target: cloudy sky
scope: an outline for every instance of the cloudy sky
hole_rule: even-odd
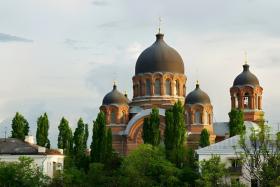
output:
[[[116,79],[119,90],[128,92],[131,99],[132,93],[132,78],[137,57],[143,50],[154,42],[158,26],[158,17],[162,18],[162,30],[165,35],[165,41],[179,52],[184,60],[187,79],[187,93],[195,88],[195,80],[199,79],[202,89],[208,93],[214,107],[215,121],[228,121],[227,113],[230,109],[230,100],[229,89],[232,85],[234,78],[241,72],[244,61],[244,51],[248,51],[248,59],[252,71],[257,75],[264,90],[263,97],[263,105],[266,119],[272,124],[279,124],[280,90],[279,78],[280,70],[280,26],[278,18],[280,17],[280,0],[176,0],[144,0],[138,1],[123,0],[0,0],[0,135],[4,136],[5,127],[9,128],[13,117],[17,111],[23,114],[30,122],[31,134],[36,135],[36,120],[43,112],[47,112],[51,122],[50,136],[55,147],[58,132],[57,127],[62,116],[66,116],[74,130],[77,121],[80,116],[90,125],[96,116],[104,95],[112,89],[112,83]]]

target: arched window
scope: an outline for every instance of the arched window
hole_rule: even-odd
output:
[[[142,82],[140,80],[139,85],[139,96],[142,96]]]
[[[178,95],[179,97],[180,93],[180,89],[179,82],[180,81],[176,80],[175,94],[176,95]]]
[[[160,81],[161,80],[157,79],[155,81],[155,95],[160,95]]]
[[[187,95],[186,94],[186,87],[184,83],[183,88],[183,96]]]
[[[208,124],[211,124],[212,123],[211,114],[209,112],[208,117]]]
[[[249,106],[249,95],[250,94],[246,93],[244,95],[243,101],[244,99],[243,103],[245,109],[246,107],[248,110]]]
[[[165,85],[165,91],[166,95],[171,95],[171,84],[170,80],[166,80]]]
[[[123,124],[126,123],[126,115],[124,110],[122,113],[122,122]]]
[[[255,97],[255,109],[259,109],[258,96],[257,94]]]
[[[235,108],[238,108],[238,95],[235,95],[234,98],[234,104]]]
[[[197,111],[195,113],[195,123],[197,124],[201,124],[201,120],[202,122],[201,117],[201,112]]]
[[[151,95],[151,84],[150,80],[146,80],[146,94],[144,95]]]
[[[116,116],[114,111],[111,111],[110,115],[110,119],[111,123],[116,123]]]

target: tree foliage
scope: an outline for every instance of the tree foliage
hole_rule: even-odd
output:
[[[46,113],[43,114],[45,115],[42,115],[38,118],[37,123],[36,139],[37,145],[39,145],[45,147],[50,148],[50,142],[48,138],[49,122],[48,117]]]
[[[241,135],[239,144],[242,150],[243,151],[237,153],[242,161],[244,169],[249,170],[244,176],[249,182],[252,179],[258,181],[261,186],[271,187],[280,185],[280,133],[274,134],[270,133],[270,130],[268,126],[264,124],[264,120],[262,120],[259,125],[260,129],[256,130],[252,129],[252,133],[248,134]]]
[[[213,187],[224,186],[222,185],[226,183],[225,177],[228,176],[227,170],[224,163],[221,163],[221,160],[219,156],[213,155],[212,155],[211,159],[207,160],[202,160],[200,163],[201,175],[201,179],[198,181],[199,185],[207,187]]]
[[[67,155],[71,155],[73,150],[73,137],[71,128],[69,126],[69,122],[63,117],[60,122],[60,123],[58,127],[59,131],[58,140],[58,148],[63,149],[65,154]]]
[[[109,161],[111,157],[112,151],[112,136],[111,129],[106,130],[106,120],[105,115],[101,110],[98,115],[96,120],[94,121],[92,138],[91,149],[91,160],[94,162],[100,162],[105,163]]]
[[[207,129],[204,128],[201,132],[200,137],[199,144],[200,148],[201,146],[202,148],[207,146],[210,145],[210,141],[209,139],[210,135]]]
[[[42,173],[41,168],[37,167],[31,158],[25,157],[19,157],[19,161],[13,162],[4,162],[0,161],[0,186],[4,186],[10,187],[15,186],[28,187],[32,186],[33,187],[46,186],[50,181],[49,177],[48,177]]]
[[[87,126],[83,121],[81,117],[78,121],[77,127],[75,130],[73,140],[73,156],[74,162],[77,168],[82,168],[87,169],[88,165],[87,160],[88,160],[86,154],[86,146],[85,142],[87,141],[87,137],[88,133],[86,128]]]
[[[246,128],[244,124],[244,115],[242,110],[238,109],[232,109],[231,112],[228,113],[230,119],[229,123],[230,137],[237,135],[239,135],[245,133]]]
[[[184,158],[184,149],[186,129],[185,128],[184,108],[179,100],[178,102],[174,104],[174,106],[169,109],[166,110],[165,117],[165,122],[166,126],[165,128],[164,135],[165,139],[164,140],[166,152],[166,155],[167,159],[174,163],[178,166],[181,166]]]
[[[160,120],[159,111],[157,108],[153,108],[151,114],[150,112],[150,117],[144,119],[143,130],[143,132],[142,137],[145,144],[150,144],[156,146],[160,144],[160,130],[159,128],[160,124]]]
[[[132,152],[124,159],[121,169],[122,178],[121,180],[122,186],[180,186],[179,179],[178,180],[179,170],[172,163],[165,159],[165,155],[163,151],[158,147],[154,147],[148,144],[143,144],[138,146],[138,148]]]
[[[28,135],[29,131],[29,126],[28,121],[22,116],[24,115],[22,115],[17,112],[14,118],[13,118],[11,126],[12,126],[12,130],[11,135],[12,133],[12,138],[17,138],[23,140],[24,140],[26,135]]]

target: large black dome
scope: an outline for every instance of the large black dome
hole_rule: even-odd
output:
[[[198,83],[197,82],[196,86],[195,90],[194,90],[187,95],[185,101],[186,104],[199,104],[197,103],[206,104],[210,104],[211,102],[209,97],[205,92],[201,90]]]
[[[163,39],[163,34],[158,33],[156,36],[156,41],[148,48],[143,51],[138,58],[136,63],[135,70],[135,74],[146,73],[151,72],[149,73],[158,72],[168,72],[184,74],[184,65],[183,61],[181,57],[177,51],[171,47],[167,45]]]
[[[128,104],[129,102],[128,98],[124,95],[118,91],[116,85],[114,85],[113,88],[113,90],[107,94],[105,96],[103,99],[102,105],[119,104]]]
[[[258,86],[259,85],[259,81],[257,77],[252,73],[251,73],[249,69],[249,65],[248,64],[244,64],[243,67],[243,72],[238,75],[235,79],[233,83],[233,86],[250,85],[254,86]]]

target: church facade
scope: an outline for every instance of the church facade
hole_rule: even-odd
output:
[[[132,78],[133,87],[133,98],[130,100],[127,95],[119,92],[115,83],[113,89],[104,96],[100,110],[106,114],[106,119],[107,127],[112,129],[113,135],[113,147],[120,154],[125,155],[142,143],[142,127],[144,119],[150,115],[152,108],[158,107],[160,116],[160,129],[163,135],[165,124],[165,110],[173,106],[175,102],[180,101],[184,104],[186,128],[188,133],[187,138],[188,145],[197,148],[201,131],[206,128],[210,135],[210,140],[211,144],[224,139],[228,136],[228,123],[213,123],[213,107],[210,99],[206,92],[201,89],[199,83],[197,82],[195,89],[186,96],[186,86],[187,78],[185,74],[184,64],[183,60],[178,52],[167,44],[163,39],[164,35],[159,32],[156,36],[156,41],[149,47],[142,52],[138,58],[135,67],[135,74]],[[231,107],[243,109],[245,120],[258,123],[263,118],[262,103],[262,89],[257,78],[249,69],[249,66],[246,61],[243,67],[243,72],[238,75],[235,79],[233,85],[230,89],[231,100]]]

